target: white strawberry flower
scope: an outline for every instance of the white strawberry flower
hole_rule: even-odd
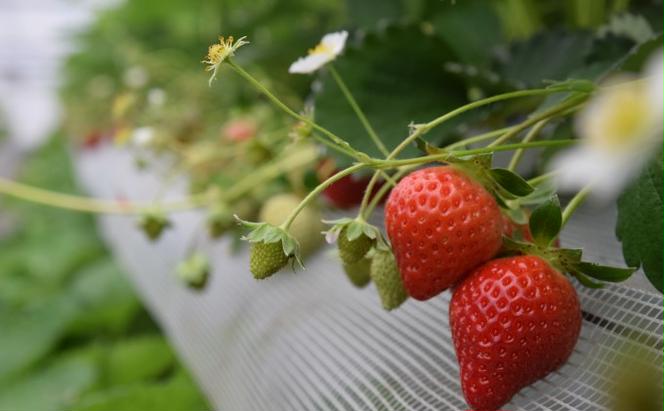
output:
[[[621,75],[602,87],[575,119],[575,129],[581,140],[579,146],[561,154],[552,161],[552,169],[557,172],[556,178],[559,189],[574,191],[591,184],[594,195],[608,200],[619,194],[623,187],[639,173],[644,165],[662,146],[663,121],[662,114],[662,78],[663,74],[662,61],[662,52],[658,51],[647,65],[642,78],[637,78],[633,76]]]
[[[307,56],[300,58],[289,66],[289,73],[294,73],[305,74],[312,73],[337,57],[344,49],[348,35],[348,31],[341,31],[332,33],[325,35],[317,46],[309,51]]]

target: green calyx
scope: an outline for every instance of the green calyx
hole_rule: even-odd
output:
[[[300,246],[296,239],[283,229],[266,223],[259,223],[240,220],[236,215],[236,219],[242,226],[251,230],[247,235],[241,238],[253,244],[250,253],[250,270],[256,279],[263,279],[268,277],[275,273],[284,267],[290,262],[296,262],[301,266]]]
[[[560,271],[571,275],[578,279],[582,285],[592,288],[601,288],[604,282],[621,282],[627,280],[637,269],[605,266],[589,262],[582,261],[582,249],[572,249],[556,248],[551,245],[558,236],[562,228],[562,215],[560,206],[557,196],[553,196],[548,200],[532,211],[529,222],[529,228],[533,238],[533,243],[528,242],[516,241],[507,237],[503,237],[503,250],[508,253],[535,255],[547,261],[555,268]]]
[[[387,310],[392,310],[400,306],[408,297],[401,278],[395,258],[392,252],[378,249],[373,256],[370,269],[370,277],[376,286],[383,308]]]
[[[342,265],[343,269],[351,283],[355,286],[359,288],[365,287],[369,283],[371,279],[370,274],[370,270],[372,258],[365,257],[354,263],[350,264],[344,262]]]
[[[336,220],[324,222],[333,226],[326,232],[326,238],[329,243],[336,241],[338,248],[340,257],[345,264],[352,264],[360,261],[376,244],[380,245],[384,244],[380,230],[376,227],[367,223],[360,219],[343,218]]]
[[[210,264],[208,258],[204,255],[198,252],[193,254],[188,258],[179,264],[176,271],[177,276],[189,287],[196,290],[201,290],[206,286],[210,272]]]
[[[476,155],[467,157],[459,157],[446,150],[432,146],[425,141],[420,139],[417,142],[419,149],[430,155],[437,155],[441,156],[440,161],[449,164],[453,167],[458,168],[484,186],[487,190],[493,194],[499,204],[508,209],[507,202],[531,195],[536,189],[515,172],[504,168],[492,168],[492,161],[493,155],[489,153]]]
[[[141,215],[137,226],[142,230],[151,241],[156,241],[161,235],[165,229],[171,227],[171,223],[162,212],[155,210],[145,212]]]

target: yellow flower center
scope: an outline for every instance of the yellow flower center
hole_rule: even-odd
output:
[[[330,46],[322,43],[320,43],[314,48],[309,50],[308,53],[309,55],[328,54],[332,54],[333,50]]]
[[[589,119],[591,131],[588,136],[591,143],[605,149],[613,151],[622,150],[631,146],[639,144],[649,137],[648,133],[652,130],[652,123],[653,115],[646,91],[641,83],[629,83],[631,84],[618,85],[606,90],[598,110],[593,113],[593,118]]]

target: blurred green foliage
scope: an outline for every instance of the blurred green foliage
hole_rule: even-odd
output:
[[[12,216],[15,229],[0,241],[0,386],[0,410],[141,410],[204,410],[208,407],[198,388],[179,363],[170,347],[139,301],[127,279],[105,250],[95,231],[94,221],[90,216],[17,202],[2,198],[3,212]],[[57,137],[27,161],[21,171],[21,180],[40,187],[72,193],[76,191],[63,138]]]

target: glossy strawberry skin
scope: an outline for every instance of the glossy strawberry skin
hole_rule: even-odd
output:
[[[385,222],[387,233],[393,247],[405,288],[410,296],[419,300],[429,299],[455,284],[472,269],[494,256],[500,248],[503,228],[501,213],[495,200],[490,193],[460,170],[450,166],[441,166],[418,170],[408,175],[392,190],[385,207]]]
[[[493,260],[478,268],[461,283],[454,292],[449,313],[453,340],[460,368],[462,389],[469,405],[473,408],[481,410],[495,410],[507,403],[520,389],[544,377],[564,364],[571,354],[578,338],[582,322],[579,302],[576,292],[570,282],[541,258],[534,256],[517,256]]]

